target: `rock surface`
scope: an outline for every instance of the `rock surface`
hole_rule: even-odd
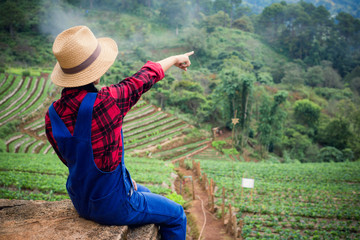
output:
[[[0,240],[10,239],[14,240],[49,239],[57,240],[70,239],[83,240],[87,239],[108,240],[112,239],[121,240],[155,240],[159,239],[158,232],[158,228],[152,224],[132,229],[127,226],[107,226],[98,224],[94,222],[79,217],[70,200],[65,200],[56,202],[17,200],[0,199]]]

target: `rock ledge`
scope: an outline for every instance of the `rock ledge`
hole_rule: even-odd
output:
[[[158,232],[158,228],[152,224],[132,229],[127,226],[109,226],[101,225],[96,223],[79,217],[70,200],[66,200],[54,202],[38,201],[0,199],[0,240],[10,239],[15,240],[31,239],[37,240],[42,239],[46,240],[50,239],[54,240],[73,239],[79,240],[92,239],[102,240],[106,239],[127,240],[155,240],[159,239]]]

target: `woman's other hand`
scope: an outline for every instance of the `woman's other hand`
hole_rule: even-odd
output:
[[[134,190],[137,191],[137,184],[135,180],[131,179],[133,184]]]

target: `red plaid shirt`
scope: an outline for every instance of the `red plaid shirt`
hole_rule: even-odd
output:
[[[115,170],[117,166],[121,163],[122,153],[121,130],[124,117],[135,103],[140,99],[141,95],[150,89],[153,85],[164,77],[164,72],[160,64],[148,61],[134,76],[125,79],[117,84],[102,88],[98,93],[94,106],[92,118],[92,130],[91,137],[94,159],[96,166],[103,171],[110,171]],[[88,91],[79,89],[64,88],[62,92],[61,98],[54,103],[54,108],[72,135],[73,133],[77,117],[78,110],[83,99]],[[57,154],[66,166],[66,161],[61,155],[52,133],[52,129],[48,111],[45,116],[46,134],[48,139]]]

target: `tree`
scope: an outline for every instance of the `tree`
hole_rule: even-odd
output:
[[[290,85],[291,86],[298,86],[303,84],[305,79],[305,73],[303,69],[299,64],[291,63],[287,63],[285,66],[284,72],[284,76],[281,81],[282,82]]]
[[[232,25],[235,28],[248,32],[254,32],[254,27],[252,23],[252,22],[248,16],[244,16],[234,21]]]
[[[286,117],[286,113],[280,109],[280,105],[284,103],[288,95],[287,91],[279,91],[274,97],[272,101],[270,99],[267,95],[263,95],[262,103],[260,107],[260,113],[257,130],[258,134],[259,141],[263,147],[262,150],[262,156],[266,151],[270,151],[270,146],[273,146],[281,141],[282,133],[282,126]]]
[[[225,13],[230,16],[231,21],[230,24],[231,27],[232,23],[232,22],[234,18],[234,14],[240,6],[242,0],[215,0],[214,4],[214,8],[216,12],[221,11],[223,11],[225,16]]]
[[[222,11],[220,11],[215,14],[210,16],[203,16],[203,18],[201,22],[200,21],[200,26],[205,27],[206,31],[209,33],[213,32],[217,26],[218,27],[221,26],[226,27],[230,26],[230,20],[229,15]]]
[[[275,3],[265,8],[264,9],[260,16],[259,21],[259,27],[260,25],[259,31],[270,43],[274,43],[278,39],[279,35],[279,33],[278,29],[282,29],[283,23],[284,25],[285,15],[286,3]]]
[[[25,13],[23,9],[19,3],[20,1],[7,0],[7,1],[1,3],[0,6],[0,26],[4,29],[9,32],[12,38],[14,38],[15,31],[16,31],[26,24],[24,23],[25,19]]]
[[[224,105],[223,110],[225,116],[225,120],[230,128],[232,128],[231,119],[235,117],[239,119],[239,124],[235,125],[235,147],[240,150],[247,136],[250,121],[251,103],[253,84],[255,81],[255,77],[253,73],[243,71],[238,68],[233,67],[229,69],[226,68],[221,71],[220,75],[221,81],[215,90],[218,101],[222,101]]]
[[[305,81],[306,85],[313,87],[314,87],[318,86],[324,82],[324,75],[323,70],[321,66],[319,66],[309,67],[306,73],[306,79]]]
[[[164,19],[165,23],[172,27],[175,27],[176,35],[178,35],[179,28],[183,25],[184,25],[187,18],[187,12],[184,3],[185,2],[173,0],[166,0],[168,1],[163,1],[160,8],[160,16]]]
[[[294,109],[294,114],[296,121],[309,127],[314,128],[316,127],[320,116],[320,112],[321,108],[316,104],[307,99],[302,99],[304,100],[299,100],[295,102]]]
[[[319,160],[322,162],[330,162],[334,161],[335,162],[339,162],[343,161],[343,155],[341,151],[336,148],[332,147],[325,147],[321,149],[319,155]]]
[[[177,106],[186,113],[190,113],[194,115],[195,117],[197,114],[197,110],[200,108],[201,104],[202,104],[206,102],[206,98],[204,96],[204,91],[200,84],[196,82],[185,80],[176,83],[173,88],[172,91],[173,92],[171,100],[172,104]]]
[[[324,130],[322,128],[319,134],[319,141],[324,144],[334,147],[341,150],[347,148],[349,144],[349,140],[352,138],[352,134],[349,128],[349,124],[346,120],[342,119],[335,119],[328,123]]]

